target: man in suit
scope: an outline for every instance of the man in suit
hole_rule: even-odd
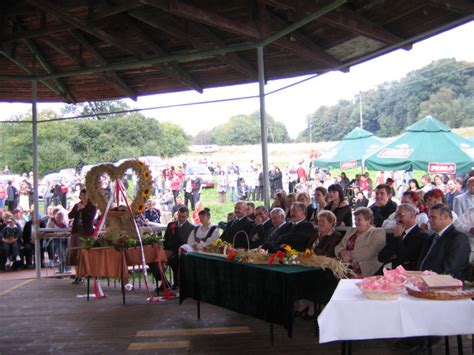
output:
[[[255,248],[263,244],[264,240],[266,240],[274,228],[267,207],[263,206],[258,206],[255,210],[255,223],[252,230],[250,238],[251,248]]]
[[[437,204],[430,209],[430,220],[432,228],[436,231],[436,234],[428,240],[422,252],[419,266],[419,270],[431,270],[440,274],[450,274],[457,279],[464,280],[468,278],[469,264],[469,258],[471,249],[467,235],[459,231],[454,227],[453,222],[452,214],[448,207],[442,204]]]
[[[250,238],[251,230],[253,226],[253,221],[247,216],[247,212],[248,208],[247,203],[243,201],[240,201],[235,204],[234,208],[234,212],[236,217],[232,222],[228,223],[224,231],[221,236],[222,240],[233,244],[235,248],[243,248],[247,249],[249,246],[247,240],[247,235],[249,240]]]
[[[277,243],[279,238],[281,234],[284,234],[290,225],[286,220],[286,213],[282,208],[276,207],[271,210],[270,215],[272,226],[272,228],[270,232],[263,241],[261,248],[268,250],[271,253],[275,253],[278,248]]]
[[[284,244],[289,246],[298,251],[305,251],[309,247],[309,243],[314,239],[315,231],[312,223],[306,220],[306,216],[307,212],[305,204],[301,202],[295,202],[291,205],[290,212],[292,221],[290,226],[285,233],[281,234],[277,242],[278,247]]]
[[[392,195],[391,189],[389,185],[381,184],[376,187],[375,194],[375,203],[369,207],[372,211],[374,216],[374,223],[375,227],[381,227],[383,223],[391,214],[395,212],[397,208],[397,204],[391,200]]]
[[[177,221],[170,222],[167,226],[164,237],[164,249],[168,259],[168,264],[173,270],[173,285],[176,289],[178,285],[178,275],[179,253],[179,248],[186,243],[190,234],[194,227],[188,220],[189,214],[189,209],[185,206],[181,206],[177,212]],[[160,279],[156,263],[154,263],[151,268],[156,280]]]
[[[417,270],[419,260],[424,244],[429,238],[428,234],[417,225],[416,220],[416,209],[412,206],[407,204],[403,204],[398,207],[395,216],[397,223],[393,230],[393,235],[387,235],[385,247],[379,252],[378,257],[379,261],[385,264],[391,262],[391,268],[394,269],[401,264],[407,270]]]

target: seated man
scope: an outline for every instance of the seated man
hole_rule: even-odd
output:
[[[417,270],[419,260],[423,246],[429,237],[427,233],[418,226],[416,222],[416,209],[412,206],[407,204],[403,204],[398,207],[395,216],[397,223],[393,230],[393,235],[387,235],[386,244],[384,248],[378,253],[378,260],[384,264],[391,263],[391,268],[394,269],[401,264],[407,270]]]
[[[168,265],[173,269],[173,277],[174,287],[178,286],[178,280],[179,248],[186,243],[190,234],[194,227],[188,220],[189,215],[189,211],[187,207],[183,206],[177,210],[177,221],[170,222],[167,226],[164,237],[164,248],[168,261]],[[152,269],[153,274],[158,281],[159,276],[156,263],[154,263]]]
[[[261,247],[267,250],[271,253],[275,253],[278,248],[277,243],[280,235],[285,233],[286,231],[291,225],[290,223],[286,221],[286,213],[282,208],[276,207],[271,210],[270,214],[272,225],[273,227],[271,231],[265,239]]]
[[[422,252],[419,266],[419,270],[431,270],[440,274],[450,274],[454,277],[463,280],[467,279],[469,270],[469,258],[471,249],[467,235],[459,231],[454,227],[452,214],[448,207],[442,204],[438,204],[430,208],[430,219],[431,225],[436,234],[428,240]]]
[[[369,207],[372,211],[374,216],[374,223],[375,227],[381,227],[383,223],[390,215],[396,211],[397,204],[391,200],[391,187],[385,184],[381,184],[376,187],[375,194],[375,203]]]
[[[316,233],[312,223],[306,220],[306,213],[307,213],[305,204],[301,202],[295,202],[291,205],[290,212],[292,222],[286,232],[280,235],[277,242],[277,246],[288,245],[298,251],[305,251],[309,246],[310,242],[312,242]]]
[[[258,206],[255,210],[255,223],[252,230],[250,238],[251,248],[255,248],[262,245],[263,241],[267,239],[274,227],[270,218],[268,209],[264,206]]]
[[[253,221],[247,216],[247,211],[248,207],[246,202],[240,201],[235,204],[234,209],[235,214],[236,218],[232,222],[228,223],[225,229],[220,238],[224,241],[233,244],[235,248],[243,248],[247,249],[249,246],[246,238],[250,239],[251,230],[253,225]]]
[[[15,220],[13,216],[9,216],[6,220],[6,224],[3,230],[2,235],[2,239],[4,251],[4,255],[5,259],[11,258],[12,265],[16,263],[21,261],[20,254],[19,256],[21,231]]]

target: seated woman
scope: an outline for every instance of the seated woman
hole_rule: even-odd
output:
[[[352,212],[350,208],[347,200],[344,196],[344,192],[342,186],[338,184],[331,184],[328,189],[329,202],[324,209],[332,211],[336,215],[337,221],[337,226],[345,226],[352,227]]]
[[[369,208],[361,207],[354,211],[355,227],[349,228],[341,241],[335,248],[335,256],[345,262],[350,263],[350,266],[357,276],[373,276],[382,265],[378,260],[378,254],[385,244],[386,240],[385,232],[383,228],[377,228],[373,227],[373,213]]]
[[[211,214],[209,208],[205,208],[199,212],[200,225],[195,226],[189,235],[187,242],[187,245],[193,249],[202,249],[207,246],[214,243],[219,237],[218,227],[210,223]],[[185,250],[189,250],[189,248],[184,248]]]
[[[336,257],[334,250],[337,245],[339,244],[342,239],[342,234],[335,230],[336,220],[336,216],[330,211],[322,210],[324,211],[319,212],[317,216],[318,221],[319,231],[318,235],[312,245],[312,249],[314,254],[323,256],[332,257]]]
[[[191,216],[193,224],[198,225],[200,224],[200,220],[199,213],[204,210],[204,203],[201,201],[199,201],[195,203],[195,208],[192,213],[192,216]]]

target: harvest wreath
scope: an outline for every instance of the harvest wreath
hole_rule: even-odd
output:
[[[337,259],[316,255],[310,249],[306,249],[304,252],[300,252],[286,245],[275,254],[268,253],[266,250],[259,248],[249,250],[233,248],[232,244],[225,242],[218,238],[216,242],[210,245],[203,250],[198,250],[195,252],[206,254],[210,254],[226,258],[227,260],[250,264],[263,264],[276,265],[280,264],[289,265],[299,265],[318,268],[327,269],[331,270],[335,277],[339,279],[350,277],[354,274],[348,267]]]

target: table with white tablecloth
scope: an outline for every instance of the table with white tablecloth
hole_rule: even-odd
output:
[[[416,298],[404,293],[396,300],[369,300],[355,284],[361,280],[341,280],[331,299],[318,318],[320,343],[335,341],[340,341],[412,337],[417,336],[443,336],[467,334],[474,334],[474,303],[471,299],[445,301]]]

